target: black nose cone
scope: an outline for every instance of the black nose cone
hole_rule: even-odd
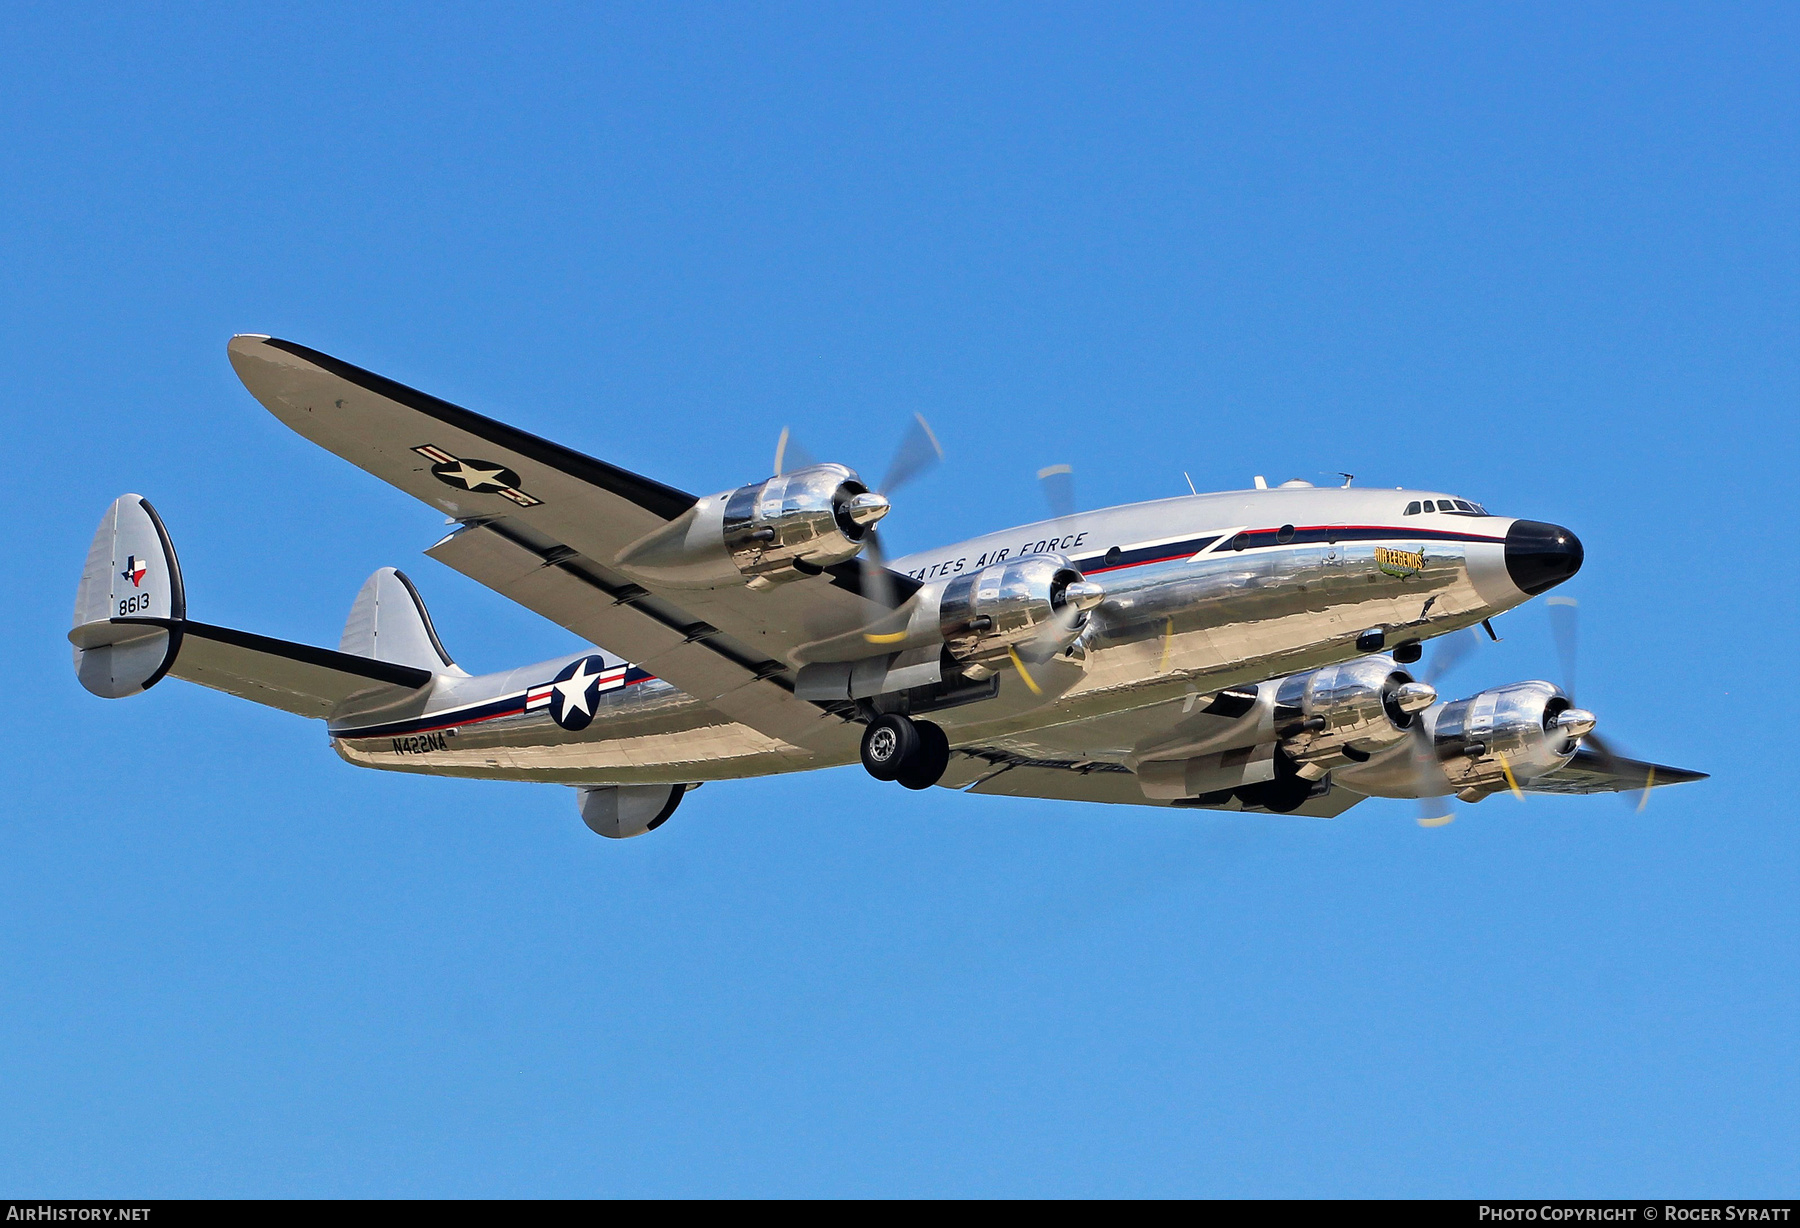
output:
[[[1556,586],[1576,574],[1582,565],[1584,554],[1581,542],[1570,530],[1553,524],[1523,520],[1513,522],[1505,538],[1504,559],[1511,580],[1519,590],[1528,595],[1535,595]]]

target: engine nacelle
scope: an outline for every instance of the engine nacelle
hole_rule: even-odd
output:
[[[1275,724],[1282,750],[1299,766],[1299,776],[1316,781],[1333,768],[1348,763],[1360,763],[1404,740],[1419,714],[1437,700],[1434,688],[1421,683],[1387,657],[1367,657],[1281,679],[1275,698]]]
[[[1437,714],[1432,736],[1443,771],[1458,795],[1470,801],[1509,787],[1508,772],[1519,783],[1560,769],[1573,756],[1582,735],[1592,729],[1596,721],[1590,713],[1576,708],[1560,689],[1547,681],[1528,681],[1485,690],[1472,697],[1446,704]]]
[[[825,568],[855,558],[872,528],[890,510],[887,499],[868,490],[853,470],[839,464],[820,464],[784,473],[762,482],[706,497],[682,516],[623,550],[616,561],[627,573],[675,587],[716,587],[736,581],[760,589],[820,572]]]
[[[772,584],[814,573],[857,556],[870,529],[890,509],[886,499],[869,491],[853,470],[838,464],[820,464],[778,475],[760,484],[739,488],[727,497],[722,519],[722,539],[740,573],[754,581],[760,579]]]
[[[1065,556],[1054,554],[1030,554],[996,563],[948,581],[937,604],[938,629],[953,659],[967,666],[987,666],[1007,661],[1017,651],[1028,660],[1048,658],[1074,642],[1086,623],[1086,612],[1104,600],[1104,590],[1086,580]]]

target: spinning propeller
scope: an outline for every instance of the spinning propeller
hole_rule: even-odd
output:
[[[922,414],[916,414],[896,449],[877,491],[857,496],[847,511],[865,530],[863,548],[858,557],[861,570],[861,589],[863,596],[889,612],[895,607],[893,583],[875,525],[891,507],[889,496],[942,460],[944,451]],[[803,446],[796,441],[787,427],[782,428],[775,455],[775,473],[780,474],[817,463]],[[905,625],[884,615],[864,629],[864,639],[873,644],[897,644],[905,638]]]
[[[1011,661],[1025,685],[1035,695],[1042,695],[1042,689],[1026,666],[1045,664],[1072,643],[1088,612],[1105,601],[1106,591],[1098,584],[1084,579],[1068,583],[1057,597],[1058,603],[1053,614],[1029,641],[1018,647],[1009,650]]]
[[[1463,662],[1480,643],[1473,627],[1439,639],[1419,682],[1402,685],[1395,702],[1413,718],[1408,733],[1409,761],[1419,802],[1418,824],[1423,827],[1441,827],[1453,821],[1454,814],[1447,801],[1454,791],[1438,758],[1433,738],[1426,726],[1424,714],[1438,700],[1436,685]]]
[[[1072,467],[1068,464],[1055,464],[1038,470],[1037,474],[1053,516],[1057,518],[1072,516],[1077,511]]]
[[[1575,687],[1579,631],[1579,605],[1576,599],[1563,596],[1547,598],[1547,606],[1562,670],[1562,689],[1573,704],[1577,701]],[[1581,737],[1580,742],[1595,753],[1603,770],[1614,775],[1624,775],[1628,758],[1620,754],[1603,738],[1590,728]],[[1647,804],[1650,790],[1655,780],[1655,767],[1646,768],[1645,784],[1640,788],[1622,792],[1621,796],[1638,811],[1642,811]]]
[[[1099,605],[1105,598],[1104,588],[1090,581],[1084,580],[1068,585],[1061,595],[1061,603],[1053,617],[1030,642],[1011,652],[1012,662],[1026,686],[1035,694],[1043,693],[1026,666],[1047,662],[1069,643],[1088,611]],[[1052,515],[1058,519],[1074,515],[1077,510],[1072,465],[1062,463],[1045,467],[1036,472]]]

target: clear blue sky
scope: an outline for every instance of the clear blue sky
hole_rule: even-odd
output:
[[[28,1195],[465,1194],[1793,1194],[1800,1174],[1800,858],[1793,770],[1795,411],[1800,374],[1800,17],[1793,6],[1114,6],[37,7],[12,4],[0,48],[0,416],[13,484],[0,856],[0,1191]],[[704,788],[649,839],[608,843],[582,828],[568,790],[364,773],[330,755],[320,726],[176,682],[120,703],[78,689],[63,638],[86,545],[105,503],[127,489],[152,497],[173,530],[196,618],[331,645],[362,578],[392,563],[416,578],[452,651],[477,671],[568,651],[571,638],[421,556],[440,518],[283,429],[235,383],[223,346],[239,330],[285,335],[698,493],[763,476],[784,423],[818,454],[879,471],[909,412],[926,412],[950,454],[890,518],[899,550],[1040,516],[1037,467],[1070,460],[1086,507],[1213,487],[1353,470],[1364,484],[1437,487],[1576,529],[1585,542],[1583,699],[1630,750],[1715,773],[1634,813],[1613,799],[1490,800],[1429,833],[1397,802],[1318,822],[905,793],[852,769]],[[1555,674],[1541,601],[1507,616],[1455,689]]]

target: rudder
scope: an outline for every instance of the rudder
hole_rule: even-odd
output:
[[[94,537],[78,589],[70,640],[74,645],[74,665],[81,684],[92,693],[109,699],[128,696],[150,688],[168,672],[180,650],[186,604],[179,564],[164,525],[150,503],[138,494],[125,494],[109,506]],[[169,620],[170,626],[114,623],[117,618]]]
[[[423,601],[408,576],[393,567],[383,567],[371,575],[360,590],[352,606],[340,640],[339,651],[384,662],[446,673],[463,675],[441,644]]]

